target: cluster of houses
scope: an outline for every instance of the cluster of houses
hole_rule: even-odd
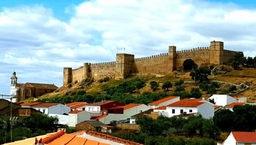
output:
[[[73,127],[82,126],[83,123],[96,121],[106,125],[110,124],[111,122],[124,123],[136,124],[136,118],[142,114],[152,116],[157,116],[161,115],[169,117],[176,116],[181,116],[186,117],[192,115],[201,114],[203,118],[207,118],[208,119],[214,117],[214,112],[222,108],[226,108],[231,110],[236,105],[242,105],[246,104],[246,100],[239,99],[228,95],[219,95],[215,94],[217,95],[213,95],[208,99],[212,101],[210,101],[203,99],[187,98],[189,99],[182,99],[178,96],[171,96],[152,102],[148,104],[137,104],[133,103],[129,104],[123,104],[119,102],[110,100],[103,100],[99,102],[94,103],[78,102],[74,102],[66,104],[54,103],[43,103],[39,102],[27,103],[22,103],[20,104],[22,108],[32,108],[45,114],[49,116],[57,117],[59,121],[58,123],[64,125],[68,125],[69,127]]]
[[[133,103],[129,104],[124,104],[116,101],[110,100],[103,100],[99,102],[94,103],[78,102],[74,102],[66,104],[54,103],[44,103],[40,102],[26,103],[27,102],[18,104],[21,108],[17,107],[17,104],[12,106],[20,110],[27,112],[33,110],[51,116],[58,118],[58,124],[62,125],[66,125],[70,127],[74,127],[85,130],[94,130],[104,132],[111,132],[111,122],[115,122],[121,124],[126,124],[131,125],[136,124],[136,117],[143,115],[147,115],[156,118],[160,115],[171,117],[175,116],[186,117],[193,115],[201,114],[203,118],[207,118],[208,119],[213,117],[215,112],[220,109],[229,109],[232,111],[233,107],[237,105],[242,105],[246,104],[246,98],[239,98],[227,95],[223,95],[213,94],[208,100],[191,98],[182,99],[178,96],[171,96],[152,102],[148,104],[137,104]],[[240,132],[231,132],[229,136],[225,142],[228,143],[236,141],[236,137],[243,133]]]

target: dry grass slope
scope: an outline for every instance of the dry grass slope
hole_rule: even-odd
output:
[[[210,81],[211,80],[215,80],[232,83],[237,84],[243,83],[249,86],[251,87],[247,90],[241,93],[237,94],[237,97],[247,97],[249,102],[256,102],[256,94],[254,93],[256,90],[256,69],[252,68],[244,68],[241,70],[233,70],[225,74],[213,76],[209,76]],[[72,87],[64,86],[54,93],[46,94],[42,96],[40,97],[42,98],[55,97],[60,97],[71,93],[80,89],[84,89],[88,93],[90,93],[103,92],[102,87],[102,85],[107,83],[109,87],[110,86],[116,86],[126,80],[111,80],[109,81],[104,83],[94,82],[91,84],[87,86],[80,88],[82,87],[77,84],[72,84]],[[176,73],[176,76],[172,75],[173,76],[166,76],[158,77],[148,76],[147,78],[147,82],[146,86],[140,89],[140,93],[145,92],[152,92],[149,82],[154,81],[158,82],[160,86],[165,82],[165,81],[169,81],[174,82],[181,80],[186,81],[192,81],[191,77],[189,76],[189,72],[185,72],[187,73]],[[184,84],[186,91],[190,91],[189,90],[194,87],[198,87],[191,84]],[[162,92],[164,91],[160,87],[154,92]],[[174,85],[171,89],[170,87],[170,92],[174,91]],[[203,92],[203,96],[205,97],[209,96]],[[127,80],[134,78],[132,76],[131,78],[127,78]]]

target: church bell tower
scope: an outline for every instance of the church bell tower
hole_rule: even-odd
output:
[[[10,93],[10,95],[14,95],[15,97],[18,88],[17,83],[18,77],[17,79],[16,72],[13,72],[13,73],[10,79],[11,79]]]

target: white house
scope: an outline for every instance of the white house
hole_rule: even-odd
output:
[[[239,101],[237,99],[237,98],[227,95],[221,94],[216,94],[212,95],[209,99],[209,100],[213,100],[215,103],[215,105],[223,106],[223,107],[227,105],[227,104],[231,104],[231,103]]]
[[[180,97],[178,96],[168,96],[170,97],[166,97],[150,103],[147,105],[149,106],[153,109],[163,106],[166,106],[172,103],[176,102],[180,100]]]
[[[90,120],[91,116],[92,115],[88,112],[79,110],[73,110],[75,111],[71,111],[69,114],[69,117],[68,126],[73,127],[77,126],[75,125],[82,122],[86,120]]]
[[[223,143],[223,145],[256,145],[256,132],[238,132],[232,131],[227,138]]]
[[[132,116],[139,113],[143,112],[150,109],[150,107],[144,104],[135,104],[131,103],[123,106],[119,106],[108,109],[108,114],[103,115],[97,119],[104,124],[108,124],[112,121],[120,121],[124,120],[128,122],[131,117]]]
[[[203,118],[212,118],[214,115],[214,106],[210,103],[206,102],[205,100],[197,99],[191,98],[193,99],[184,99],[173,103],[166,106],[166,109],[162,107],[161,107],[154,109],[154,112],[158,112],[160,114],[158,115],[163,115],[169,117],[181,115],[196,114],[201,114]]]
[[[102,101],[94,103],[88,103],[85,107],[85,111],[93,113],[99,113],[103,111],[104,110],[106,110],[113,107],[125,105],[121,103],[116,101],[108,100],[102,100]]]
[[[62,104],[56,103],[45,103],[36,102],[32,103],[25,103],[19,104],[24,108],[33,108],[43,113],[48,115],[49,114],[68,114],[70,111],[71,110],[70,107],[68,107]]]

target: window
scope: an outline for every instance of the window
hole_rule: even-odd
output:
[[[172,113],[174,114],[175,113],[175,109],[172,109]]]
[[[180,109],[180,113],[183,113],[183,109]]]
[[[45,113],[45,109],[42,109],[42,112]]]
[[[191,114],[192,110],[192,109],[190,109],[189,111]]]
[[[82,108],[83,112],[85,109],[86,108]]]

